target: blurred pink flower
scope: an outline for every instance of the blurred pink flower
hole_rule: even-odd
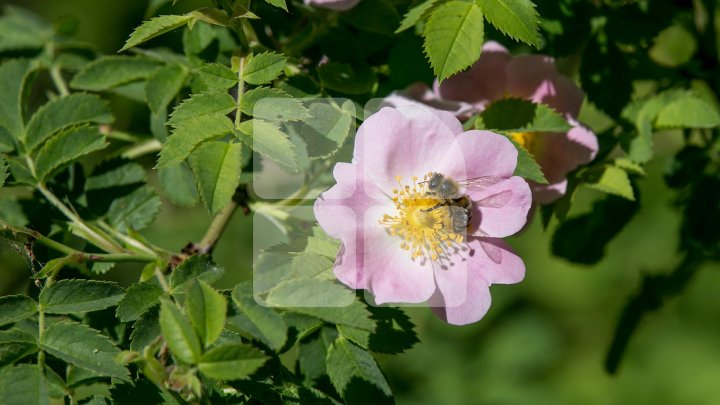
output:
[[[342,248],[335,262],[334,273],[341,282],[354,289],[366,289],[373,295],[376,303],[428,303],[436,314],[451,324],[465,324],[479,321],[487,311],[491,301],[489,286],[494,283],[507,284],[521,282],[526,268],[522,261],[501,238],[514,234],[524,226],[531,203],[531,193],[528,185],[522,178],[512,176],[517,162],[517,151],[505,137],[488,131],[463,131],[461,124],[452,114],[416,105],[405,105],[398,108],[384,108],[364,121],[357,132],[353,162],[336,164],[334,174],[337,184],[320,196],[314,206],[315,215],[321,227],[331,236],[341,240]],[[472,202],[472,221],[467,229],[458,230],[443,199],[429,193],[429,178],[433,172],[456,181],[461,187],[457,195],[467,195]],[[463,180],[483,178],[483,186],[463,186]]]
[[[354,7],[358,4],[360,0],[305,0],[305,4],[321,8],[324,8],[337,11],[345,11],[350,9]]]
[[[494,41],[485,42],[480,59],[470,68],[440,83],[436,80],[432,91],[423,84],[414,85],[408,90],[391,94],[388,105],[399,105],[409,98],[455,114],[462,119],[485,109],[490,103],[509,97],[522,98],[533,102],[546,104],[564,116],[573,128],[566,133],[514,133],[513,138],[529,151],[539,163],[549,184],[532,184],[534,202],[548,204],[565,194],[567,186],[567,174],[580,165],[592,161],[598,151],[598,141],[594,133],[577,122],[577,118],[585,95],[570,79],[557,72],[553,58],[542,55],[525,55],[514,57],[509,54],[506,48]]]

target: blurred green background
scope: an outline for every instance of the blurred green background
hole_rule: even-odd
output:
[[[656,158],[647,169],[649,175],[640,182],[643,209],[608,247],[606,258],[594,268],[577,266],[549,255],[550,233],[544,233],[538,220],[522,235],[510,241],[524,259],[528,270],[525,281],[518,285],[492,287],[494,302],[487,317],[477,324],[463,327],[448,326],[424,308],[407,309],[416,324],[421,343],[401,356],[383,356],[380,360],[400,404],[576,404],[615,404],[622,403],[653,404],[720,404],[720,293],[720,267],[705,266],[682,295],[645,319],[633,338],[618,375],[608,376],[602,366],[618,316],[626,301],[638,287],[643,274],[668,273],[681,258],[676,249],[679,215],[672,205],[673,195],[663,184],[662,175],[672,155],[682,146],[679,134],[669,133],[656,135]],[[11,3],[26,7],[53,21],[73,15],[80,23],[76,37],[94,44],[103,53],[114,53],[143,18],[148,4],[146,0],[19,0]],[[237,214],[217,248],[216,260],[228,270],[219,287],[229,287],[252,276],[252,218]],[[180,209],[167,204],[154,226],[145,232],[149,240],[175,251],[190,241],[199,239],[211,219],[203,209]],[[21,259],[4,243],[0,247],[0,295],[24,289],[28,282],[27,271]],[[140,269],[130,266],[118,266],[106,276],[126,284],[137,278]],[[589,208],[595,192],[582,190],[574,214]],[[587,125],[602,125],[602,121],[588,108],[583,113]],[[656,59],[662,59],[669,50],[655,49]]]

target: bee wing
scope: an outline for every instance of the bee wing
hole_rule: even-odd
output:
[[[501,177],[491,176],[486,176],[484,177],[479,177],[458,181],[457,182],[459,185],[469,190],[479,191],[498,183],[505,179]]]

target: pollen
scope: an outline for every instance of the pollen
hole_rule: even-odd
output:
[[[538,133],[528,132],[515,132],[510,134],[513,141],[514,141],[526,150],[533,153],[535,148],[536,148]]]
[[[402,241],[400,247],[410,253],[412,259],[429,259],[433,261],[441,260],[456,251],[459,245],[463,243],[464,236],[453,231],[452,222],[449,209],[441,203],[444,201],[428,193],[427,181],[419,182],[419,176],[412,176],[412,185],[404,185],[401,175],[394,177],[398,185],[393,191],[392,200],[395,206],[396,212],[389,214],[384,214],[379,223],[386,228],[391,236],[399,237]],[[422,179],[427,180],[428,175],[424,175]]]

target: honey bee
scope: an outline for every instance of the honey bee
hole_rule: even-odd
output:
[[[450,218],[453,231],[457,233],[463,233],[469,230],[472,223],[472,203],[470,199],[467,195],[461,193],[461,188],[470,189],[482,189],[497,183],[503,179],[492,176],[474,178],[460,181],[456,181],[440,173],[432,172],[426,181],[427,185],[427,194],[438,197],[443,200],[433,207],[427,209],[427,212],[444,207],[447,207]]]

